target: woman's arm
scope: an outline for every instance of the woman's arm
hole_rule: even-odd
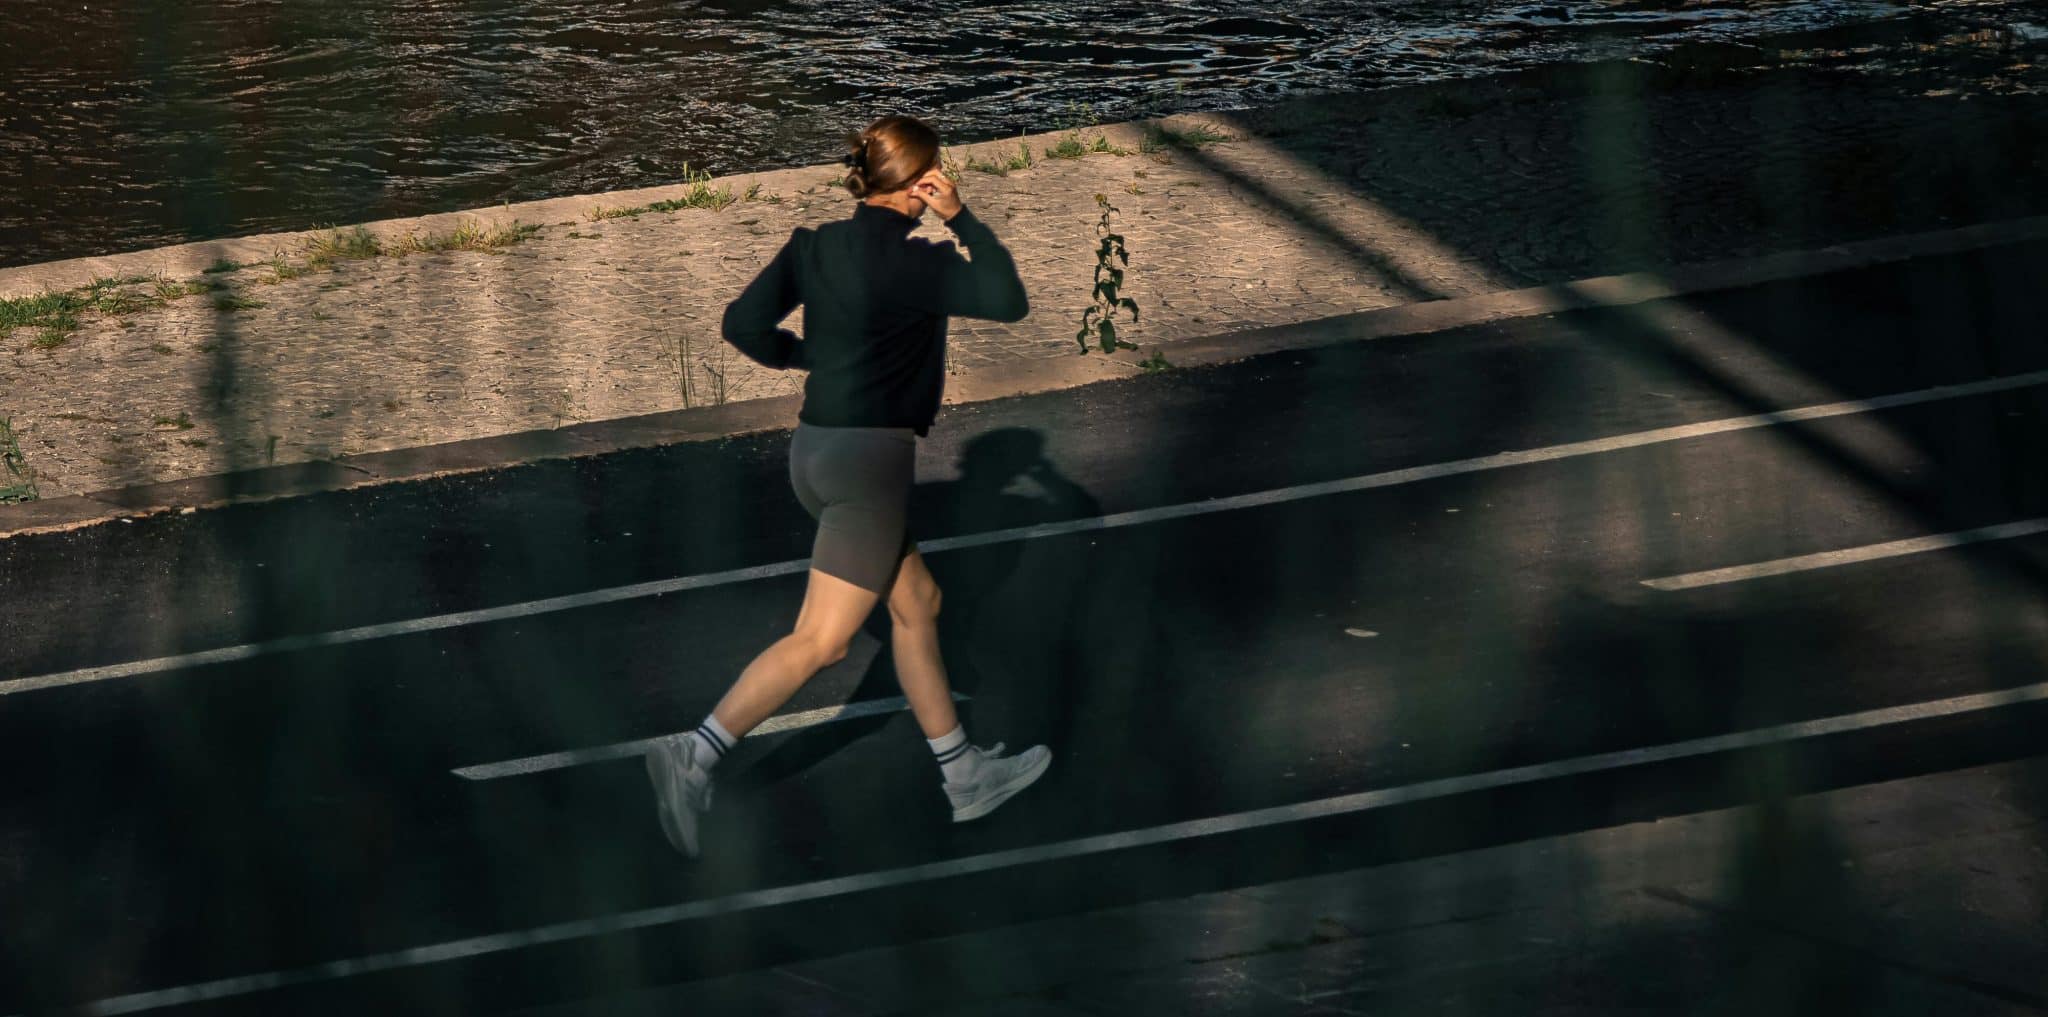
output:
[[[794,247],[797,242],[798,229],[760,274],[725,308],[721,324],[722,337],[751,359],[765,366],[778,369],[804,366],[803,344],[792,331],[778,326],[800,302],[794,267]]]
[[[1012,255],[981,220],[963,206],[945,223],[974,255],[971,261],[946,244],[935,247],[936,283],[928,309],[941,314],[1008,322],[1020,321],[1028,314],[1028,300]]]
[[[974,255],[970,262],[949,244],[933,247],[933,267],[928,280],[920,283],[930,288],[912,296],[915,303],[935,313],[1010,322],[1021,320],[1028,313],[1028,302],[1012,256],[985,224],[963,205],[954,182],[938,169],[932,169],[911,186],[914,193],[941,216],[957,237]]]

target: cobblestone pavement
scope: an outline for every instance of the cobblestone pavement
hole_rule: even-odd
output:
[[[952,371],[1078,353],[1072,337],[1090,292],[1098,192],[1112,197],[1132,256],[1128,288],[1144,315],[1126,337],[1171,355],[1176,340],[1424,300],[2011,217],[2048,211],[2048,108],[2037,93],[2041,45],[2018,37],[1947,40],[1938,57],[1905,69],[1870,55],[1925,54],[1936,47],[1849,41],[1832,47],[1695,50],[1659,63],[1621,61],[1351,96],[1316,97],[1243,113],[1173,118],[1167,126],[1213,125],[1231,141],[1146,147],[1141,124],[1084,129],[1128,153],[1047,158],[1062,132],[952,150],[966,199],[1015,252],[1034,310],[1017,325],[955,321]],[[139,313],[91,318],[52,349],[33,327],[0,337],[0,404],[46,497],[793,392],[801,376],[756,369],[718,340],[719,312],[795,228],[851,212],[832,165],[717,180],[755,198],[720,210],[690,209],[597,219],[591,212],[681,196],[685,187],[563,199],[474,213],[472,222],[540,224],[523,242],[494,250],[367,257],[280,281],[267,266],[201,276],[205,264],[299,252],[306,233],[245,239],[0,271],[0,297],[156,271],[228,286]],[[454,216],[371,224],[387,247],[406,234],[448,229]],[[1010,157],[1022,144],[1035,154],[1034,166],[997,176],[966,165]],[[934,216],[921,232],[948,236]]]

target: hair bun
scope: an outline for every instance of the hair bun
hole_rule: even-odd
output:
[[[845,135],[845,149],[840,161],[850,169],[843,184],[857,198],[873,194],[886,194],[904,189],[940,160],[938,136],[929,126],[914,118],[905,116],[887,116],[877,120],[862,130]]]

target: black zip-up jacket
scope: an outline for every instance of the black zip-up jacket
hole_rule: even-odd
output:
[[[897,211],[862,202],[848,219],[796,230],[767,266],[723,312],[722,336],[754,361],[772,368],[808,368],[801,421],[831,427],[909,427],[923,436],[936,417],[943,392],[948,315],[1014,322],[1027,315],[1027,299],[1011,255],[987,226],[964,207],[946,224],[974,257],[967,261],[951,241],[938,243],[908,236],[919,221]],[[779,325],[799,303],[804,307],[803,339]]]

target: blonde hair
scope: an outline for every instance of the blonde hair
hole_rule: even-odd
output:
[[[914,117],[893,115],[879,118],[857,134],[848,136],[848,152],[841,161],[849,167],[845,180],[846,189],[857,199],[874,194],[885,194],[904,189],[939,163],[939,137],[931,127]]]

